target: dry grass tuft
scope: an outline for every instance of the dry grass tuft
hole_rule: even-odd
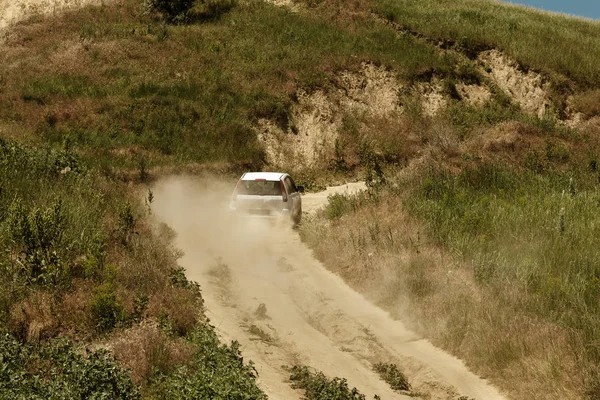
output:
[[[174,332],[181,336],[184,336],[191,331],[194,327],[202,318],[202,306],[200,301],[193,292],[189,290],[175,287],[152,296],[148,306],[148,316],[158,318],[167,318]]]
[[[9,323],[12,331],[20,331],[27,342],[37,342],[42,339],[54,336],[58,323],[55,313],[53,312],[54,302],[52,295],[50,293],[41,291],[34,291],[24,300],[13,305],[11,310]]]
[[[600,115],[600,89],[596,89],[575,95],[573,98],[573,104],[576,110],[584,114],[588,117],[592,117]]]
[[[194,350],[193,345],[183,339],[170,337],[160,328],[155,320],[149,319],[136,326],[119,332],[106,344],[113,352],[122,365],[131,370],[132,381],[137,384],[146,384],[151,377],[157,373],[167,374],[180,366],[186,365],[194,358]]]

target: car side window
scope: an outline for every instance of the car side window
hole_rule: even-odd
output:
[[[289,194],[295,193],[297,191],[295,187],[295,185],[293,185],[293,182],[289,176],[287,177],[284,180],[286,188]]]
[[[289,181],[289,187],[291,188],[291,192],[294,193],[296,193],[298,191],[296,186],[292,178],[288,176],[287,178],[286,176],[286,181]]]
[[[283,182],[286,190],[288,194],[292,194],[293,192],[293,191],[288,178],[286,177]]]

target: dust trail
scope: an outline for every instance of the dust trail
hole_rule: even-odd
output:
[[[177,232],[176,246],[186,252],[180,263],[185,267],[189,278],[198,281],[202,286],[209,317],[225,340],[239,340],[244,356],[254,361],[259,374],[259,383],[271,398],[294,399],[302,395],[291,389],[287,380],[288,374],[280,365],[307,364],[321,370],[327,375],[345,377],[351,386],[355,386],[369,398],[378,393],[382,399],[409,398],[404,394],[395,392],[371,370],[375,362],[394,362],[406,373],[414,391],[430,399],[454,399],[461,395],[488,400],[504,399],[496,390],[468,371],[460,361],[421,339],[351,289],[337,276],[329,272],[313,257],[312,253],[300,240],[296,232],[285,224],[274,224],[262,220],[237,218],[228,211],[228,204],[234,181],[223,184],[219,177],[199,179],[176,177],[158,182],[153,189],[155,197],[153,208],[154,215]],[[328,201],[324,194],[304,196],[303,200],[310,209]]]

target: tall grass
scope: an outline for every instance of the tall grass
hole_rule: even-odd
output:
[[[600,353],[595,345],[599,336],[600,310],[597,297],[600,290],[600,235],[600,219],[598,215],[600,197],[595,174],[582,174],[579,180],[572,181],[569,175],[540,175],[528,173],[519,174],[502,167],[492,165],[463,171],[458,177],[434,173],[424,180],[420,193],[407,203],[411,211],[428,222],[433,234],[445,245],[473,264],[474,277],[482,285],[488,285],[500,294],[508,281],[521,294],[517,297],[504,299],[513,307],[520,308],[573,330],[574,334],[583,341],[585,350],[580,355],[592,364],[600,361]]]

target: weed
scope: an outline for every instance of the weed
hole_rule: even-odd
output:
[[[360,160],[361,164],[365,170],[365,182],[368,188],[375,190],[386,184],[386,179],[382,167],[383,161],[381,155],[376,152],[372,143],[368,142],[367,140],[363,140],[359,153]]]
[[[315,372],[306,366],[295,365],[289,369],[290,373],[290,380],[294,389],[304,389],[306,400],[317,400],[321,399],[340,400],[365,400],[365,396],[355,388],[350,389],[346,378],[337,378],[329,379],[320,371]]]
[[[397,390],[409,390],[410,388],[408,381],[406,377],[398,368],[396,364],[384,363],[375,363],[373,368],[381,377],[385,381],[389,384],[392,389]]]
[[[260,340],[265,343],[269,344],[273,343],[275,339],[268,333],[259,327],[253,324],[249,327],[248,331],[251,335],[255,336]]]
[[[147,161],[146,157],[142,156],[140,159],[139,164],[139,179],[141,182],[145,182],[148,180],[149,174],[148,176],[147,165]]]
[[[147,316],[148,304],[150,299],[147,295],[138,296],[134,299],[133,306],[133,312],[131,317],[135,322],[139,322],[146,318]]]
[[[125,245],[129,244],[131,237],[134,233],[134,231],[136,224],[136,218],[134,215],[133,208],[130,202],[126,202],[121,208],[119,212],[118,227],[118,233],[122,243]]]

